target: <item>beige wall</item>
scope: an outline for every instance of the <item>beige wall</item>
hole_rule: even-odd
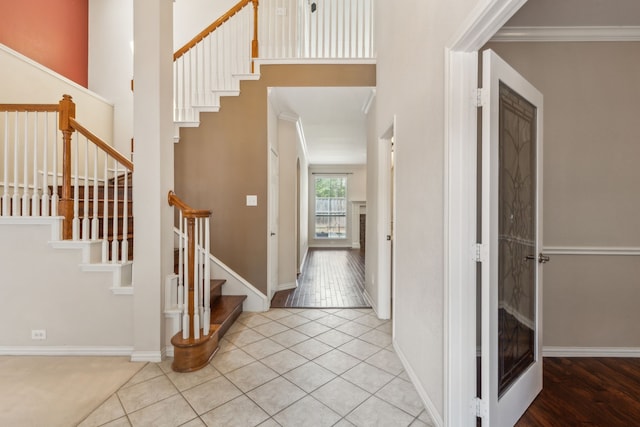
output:
[[[445,48],[459,31],[474,7],[483,2],[476,0],[424,0],[420,1],[377,1],[376,6],[377,75],[377,135],[381,136],[396,119],[395,137],[396,145],[396,204],[397,210],[394,248],[396,255],[394,310],[393,314],[396,346],[409,367],[421,395],[430,401],[435,417],[442,416],[445,404],[444,391],[445,358],[444,241],[445,111]]]
[[[267,88],[282,86],[375,86],[375,66],[369,65],[262,65],[260,80],[242,82],[240,96],[223,98],[221,111],[217,113],[202,113],[199,128],[181,128],[180,141],[175,147],[175,178],[177,194],[193,207],[211,209],[213,213],[211,230],[213,254],[263,292],[267,292],[267,115]],[[245,207],[245,195],[258,195],[258,207]]]
[[[640,143],[639,108],[640,43],[635,42],[609,43],[495,43],[488,45],[537,87],[544,96],[544,247],[640,247],[640,200],[637,189],[640,178]],[[640,347],[640,337],[632,326],[640,323],[640,311],[636,308],[640,297],[638,257],[624,256],[576,256],[556,255],[544,268],[544,345],[566,347]]]

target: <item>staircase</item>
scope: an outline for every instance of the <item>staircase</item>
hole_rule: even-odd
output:
[[[134,225],[132,200],[133,196],[133,186],[132,173],[128,172],[127,180],[123,175],[109,179],[106,191],[108,196],[104,198],[105,186],[98,186],[97,190],[92,186],[88,186],[88,197],[85,198],[85,187],[79,187],[79,219],[81,223],[87,218],[90,222],[93,218],[85,214],[94,212],[94,207],[97,208],[97,216],[98,240],[105,240],[108,246],[107,259],[113,259],[115,246],[121,254],[123,250],[124,232],[126,228],[127,254],[126,259],[132,262],[133,258]],[[86,229],[80,228],[80,239],[90,238],[90,236],[84,236]],[[128,208],[125,213],[125,191]],[[72,188],[72,198],[76,198]],[[125,227],[125,214],[126,216],[127,227]],[[113,220],[117,215],[117,221]],[[105,229],[105,217],[107,220]],[[85,212],[85,205],[88,210]]]
[[[172,192],[168,192],[168,204],[175,207],[179,214],[178,248],[174,252],[174,276],[176,287],[170,286],[165,301],[165,306],[175,306],[180,316],[180,331],[171,337],[174,353],[173,370],[179,372],[188,372],[200,369],[206,365],[217,350],[219,341],[242,312],[247,295],[222,295],[222,287],[227,280],[221,279],[210,279],[211,270],[209,225],[210,211],[193,209]]]

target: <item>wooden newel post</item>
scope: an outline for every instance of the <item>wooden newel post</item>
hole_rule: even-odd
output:
[[[254,17],[254,30],[252,44],[252,57],[251,72],[254,72],[254,60],[259,56],[258,33],[258,12],[259,0],[252,0],[253,5]]]
[[[63,226],[63,239],[68,240],[72,238],[73,202],[71,191],[71,137],[74,130],[70,123],[70,118],[75,118],[75,104],[72,100],[71,96],[65,94],[59,104],[59,128],[62,133],[63,139],[62,174],[62,191],[61,198],[59,202],[59,213],[64,217]]]
[[[195,217],[187,217],[187,234],[188,242],[187,255],[188,275],[187,279],[188,293],[188,301],[186,301],[189,317],[189,336],[190,338],[195,336],[195,327],[199,327],[199,325],[194,324],[195,303],[194,299],[195,271],[196,266],[195,263]]]

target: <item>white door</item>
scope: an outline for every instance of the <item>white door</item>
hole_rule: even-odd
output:
[[[273,149],[269,149],[269,174],[268,207],[268,295],[270,299],[278,287],[279,283],[278,254],[279,204],[279,160],[278,155]]]
[[[483,53],[482,154],[482,244],[486,250],[482,265],[482,284],[481,395],[483,411],[482,426],[513,426],[542,389],[542,265],[549,259],[540,253],[542,246],[542,139],[543,95],[492,51],[488,50]]]

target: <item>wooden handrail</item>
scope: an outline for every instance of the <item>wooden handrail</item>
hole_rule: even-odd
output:
[[[59,104],[0,104],[0,111],[21,112],[57,112],[59,109]]]
[[[241,0],[229,10],[219,18],[203,30],[181,48],[175,52],[173,57],[174,61],[178,59],[195,46],[207,36],[227,21],[250,3],[253,3],[254,7],[254,39],[252,42],[252,56],[255,51],[254,59],[258,53],[257,48],[258,44],[257,39],[257,14],[258,0]]]
[[[169,191],[168,196],[168,203],[170,206],[174,206],[181,210],[185,218],[205,218],[211,216],[212,212],[209,210],[202,210],[194,209],[187,204],[181,199],[173,191]]]
[[[116,150],[84,127],[80,124],[73,118],[69,118],[69,122],[72,128],[77,131],[84,136],[89,140],[94,143],[97,147],[104,151],[128,169],[128,170],[133,171],[134,167],[133,163]]]

